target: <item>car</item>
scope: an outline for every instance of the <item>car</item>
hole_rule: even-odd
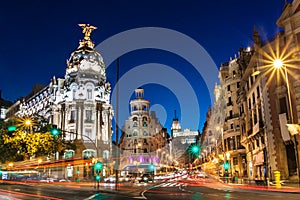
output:
[[[104,178],[104,182],[111,183],[116,182],[116,177],[111,175],[111,176]]]
[[[130,175],[126,175],[125,179],[123,179],[127,182],[132,180],[132,176]]]
[[[138,181],[141,183],[142,182],[146,182],[146,183],[150,181],[153,181],[153,176],[150,174],[144,174],[140,177],[142,178]]]
[[[208,175],[204,172],[199,172],[197,175],[198,178],[208,178]]]
[[[66,179],[60,179],[59,182],[72,182],[70,180]]]

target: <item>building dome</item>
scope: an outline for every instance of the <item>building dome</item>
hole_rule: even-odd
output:
[[[89,25],[85,25],[83,28],[83,33],[85,33],[84,39],[79,41],[79,46],[76,50],[72,52],[70,57],[67,61],[68,66],[66,71],[66,75],[73,77],[77,76],[78,72],[81,71],[95,73],[101,73],[99,74],[105,77],[105,66],[103,61],[103,57],[94,48],[94,44],[91,40],[89,36],[90,32],[95,29],[97,28]]]
[[[102,56],[95,50],[86,44],[84,46],[80,46],[73,52],[72,52],[70,57],[68,61],[67,62],[69,70],[71,68],[73,68],[80,69],[83,59],[91,63],[100,67],[104,67],[104,64]],[[82,65],[82,69],[86,69],[83,67]],[[96,70],[95,68],[94,70]],[[100,69],[99,70],[100,72]]]

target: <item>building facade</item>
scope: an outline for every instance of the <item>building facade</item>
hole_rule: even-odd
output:
[[[2,93],[0,89],[0,121],[4,121],[2,120],[6,119],[6,114],[7,110],[12,104],[13,103],[2,98]]]
[[[171,161],[169,142],[169,137],[167,131],[162,126],[156,116],[154,111],[150,111],[150,101],[144,99],[144,91],[141,87],[135,90],[135,99],[130,101],[130,115],[122,128],[122,134],[120,142],[120,149],[122,150],[120,167],[123,174],[135,174],[144,173],[152,171],[156,172],[166,170]]]
[[[9,117],[20,116],[18,117],[38,115],[42,116],[46,119],[48,123],[60,129],[64,139],[71,141],[76,141],[77,148],[76,151],[69,149],[63,155],[56,155],[56,159],[68,159],[74,157],[81,157],[84,159],[91,158],[95,158],[107,164],[111,156],[112,142],[112,126],[111,122],[113,115],[113,109],[110,103],[110,96],[111,90],[110,85],[106,80],[106,75],[104,62],[102,57],[94,48],[94,44],[90,38],[90,34],[96,27],[86,24],[79,24],[83,29],[84,37],[79,43],[78,47],[71,55],[67,62],[66,72],[64,78],[57,78],[53,77],[49,85],[42,87],[26,98],[22,99],[15,104],[10,111]],[[109,163],[103,170],[104,174],[108,171]],[[85,170],[79,170],[82,172]]]
[[[299,144],[299,136],[291,134],[288,129],[287,124],[299,124],[299,97],[300,93],[299,72],[299,44],[300,40],[299,7],[300,1],[296,0],[291,3],[287,3],[282,13],[277,22],[277,25],[284,29],[275,36],[264,43],[255,29],[253,36],[254,44],[252,48],[253,54],[243,74],[244,85],[240,93],[244,95],[240,98],[245,100],[242,106],[247,111],[243,113],[244,126],[243,131],[243,143],[247,149],[248,175],[250,179],[267,179],[274,180],[274,172],[279,171],[282,179],[289,179],[289,181],[299,181]],[[275,61],[279,60],[285,65],[276,69]]]
[[[196,157],[191,154],[190,149],[193,144],[199,145],[200,133],[199,131],[193,131],[189,129],[186,129],[182,130],[180,123],[175,113],[175,116],[172,123],[171,132],[171,154],[173,159],[173,163],[174,165],[182,168],[185,167],[189,167],[193,162],[196,158]]]

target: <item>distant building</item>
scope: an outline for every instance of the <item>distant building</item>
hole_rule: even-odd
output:
[[[187,164],[192,163],[193,159],[193,158],[189,152],[189,149],[192,144],[198,144],[200,136],[200,132],[198,131],[193,131],[189,129],[185,129],[183,130],[182,131],[180,123],[175,112],[175,116],[172,123],[171,132],[171,137],[172,135],[171,142],[171,153],[173,160],[173,164],[179,166],[183,167]]]
[[[168,141],[169,137],[167,131],[162,126],[156,116],[154,111],[149,111],[150,102],[144,98],[144,91],[141,87],[135,90],[135,99],[130,101],[130,106],[131,112],[129,117],[122,128],[122,134],[120,142],[120,147],[122,151],[121,158],[121,166],[123,173],[130,174],[149,172],[153,170],[156,171],[162,170],[169,162],[171,160]]]
[[[6,112],[8,108],[12,105],[12,102],[8,101],[3,99],[2,96],[1,89],[0,91],[0,121],[4,120],[6,117]]]

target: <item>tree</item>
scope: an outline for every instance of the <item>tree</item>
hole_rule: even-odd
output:
[[[75,146],[72,142],[63,140],[61,133],[60,135],[53,136],[50,131],[49,125],[44,123],[41,125],[37,121],[33,121],[34,129],[32,129],[39,132],[28,132],[28,127],[20,125],[20,121],[24,121],[26,118],[20,118],[18,119],[14,119],[8,122],[4,122],[0,124],[0,162],[4,163],[6,161],[19,161],[34,156],[48,156],[53,154],[57,152],[61,153],[68,149],[75,149]],[[16,131],[8,131],[8,127],[12,124],[18,124]],[[38,121],[42,121],[40,118]]]

